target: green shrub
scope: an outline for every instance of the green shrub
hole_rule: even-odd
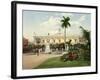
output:
[[[74,52],[70,52],[67,54],[63,54],[65,55],[61,56],[61,61],[65,61],[69,60],[72,61],[78,59],[78,53]]]

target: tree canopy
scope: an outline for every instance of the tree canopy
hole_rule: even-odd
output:
[[[62,21],[61,19],[62,24],[62,28],[68,28],[68,25],[70,28],[71,24],[69,22],[70,18],[68,17],[64,17],[64,15]]]

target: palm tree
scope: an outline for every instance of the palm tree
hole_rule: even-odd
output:
[[[66,28],[70,27],[71,26],[69,22],[70,18],[68,17],[64,17],[63,15],[63,19],[61,21],[62,24],[61,27],[64,28],[64,38],[65,48],[65,52],[66,50]]]

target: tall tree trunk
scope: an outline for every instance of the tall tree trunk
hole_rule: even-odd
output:
[[[64,30],[64,38],[65,48],[65,52],[67,50],[66,43],[66,27]]]

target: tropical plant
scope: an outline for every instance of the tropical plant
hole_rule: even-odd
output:
[[[81,25],[80,28],[81,28],[83,33],[83,37],[87,40],[87,44],[89,47],[90,49],[90,31],[85,30]]]
[[[66,28],[70,27],[71,25],[69,21],[70,21],[70,18],[68,17],[64,17],[63,15],[63,19],[61,21],[62,24],[61,27],[64,28],[64,38],[65,48],[65,52],[66,50]]]
[[[83,37],[87,40],[86,45],[83,45],[82,50],[84,51],[80,51],[82,55],[82,56],[84,59],[85,60],[90,60],[91,56],[90,52],[91,50],[90,45],[91,47],[90,35],[90,31],[85,30],[82,26],[79,27],[82,29]]]
[[[66,61],[71,60],[69,61],[77,60],[79,57],[77,52],[75,51],[70,51],[72,52],[68,52],[68,54],[63,54],[60,58],[61,61]]]

